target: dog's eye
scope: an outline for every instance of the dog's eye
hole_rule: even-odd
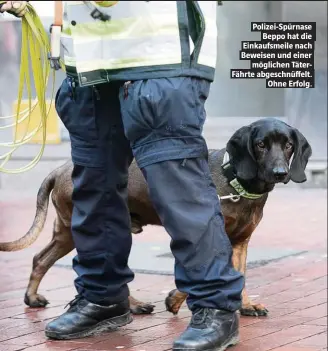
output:
[[[293,146],[293,144],[289,142],[287,142],[285,146],[286,149],[291,149]]]
[[[265,147],[265,145],[263,141],[259,141],[257,144],[257,147],[261,149],[264,149]]]

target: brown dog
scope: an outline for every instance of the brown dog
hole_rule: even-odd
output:
[[[213,180],[221,197],[233,194],[238,196],[231,199],[227,198],[220,200],[225,220],[225,227],[233,248],[233,255],[232,259],[235,269],[245,274],[248,243],[253,232],[262,219],[263,211],[269,192],[273,190],[275,184],[280,182],[287,183],[291,180],[300,183],[306,181],[305,169],[312,152],[310,146],[305,138],[299,131],[276,119],[262,119],[250,125],[236,131],[229,141],[226,149],[209,151],[209,164]],[[57,217],[54,222],[53,237],[50,243],[38,254],[33,258],[33,268],[25,297],[25,302],[28,306],[35,307],[45,306],[48,302],[44,296],[38,294],[38,288],[42,279],[50,267],[59,259],[74,249],[70,227],[71,223],[72,205],[71,199],[72,191],[71,173],[73,166],[70,161],[49,174],[40,187],[37,197],[37,207],[36,214],[32,227],[25,236],[16,241],[8,243],[0,243],[0,251],[15,251],[25,248],[34,242],[43,228],[46,218],[50,194],[52,190],[52,200],[57,212]],[[129,170],[128,200],[131,219],[131,231],[135,234],[142,232],[144,225],[162,225],[149,199],[147,185],[143,176],[134,161]],[[242,294],[242,307],[240,311],[242,315],[266,315],[268,311],[262,304],[255,304],[248,298],[245,288]],[[187,295],[174,289],[170,293],[165,302],[168,310],[176,314]],[[137,314],[153,312],[153,306],[136,300],[130,296],[131,310]]]

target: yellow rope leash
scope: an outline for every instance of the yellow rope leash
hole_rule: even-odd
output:
[[[40,19],[32,6],[28,4],[28,9],[22,20],[22,31],[21,54],[20,72],[17,107],[16,115],[0,117],[0,119],[11,119],[16,118],[15,123],[8,124],[4,126],[0,126],[0,130],[15,127],[14,142],[0,143],[0,147],[5,147],[10,149],[9,151],[0,156],[0,172],[15,174],[24,172],[30,170],[38,163],[42,156],[45,148],[46,140],[47,118],[50,111],[46,109],[46,88],[48,84],[51,69],[50,62],[48,58],[50,51],[50,44],[48,36]],[[21,146],[29,142],[41,129],[42,131],[42,143],[41,148],[37,156],[26,166],[16,169],[6,169],[4,166],[10,159],[13,153]],[[27,134],[27,128],[24,136],[17,140],[17,131],[18,125],[27,119],[27,125],[30,121],[31,113],[38,107],[40,114],[40,122],[37,128]],[[24,87],[26,88],[29,103],[29,107],[21,112],[20,109]],[[31,87],[31,78],[29,69],[30,65],[32,69],[33,80],[36,92],[36,99],[32,102]],[[54,93],[54,82],[53,84],[51,103],[52,103]],[[53,83],[55,80],[55,72],[53,69]],[[0,0],[0,4],[4,2]]]
[[[14,174],[22,173],[31,169],[39,162],[43,154],[45,148],[46,140],[47,120],[50,110],[46,111],[46,90],[49,79],[50,71],[53,70],[53,84],[50,108],[52,103],[54,94],[55,74],[55,70],[60,68],[65,70],[64,64],[59,60],[49,60],[49,55],[52,51],[57,52],[58,35],[61,30],[62,14],[62,1],[55,1],[55,13],[54,24],[52,28],[54,39],[51,43],[56,42],[53,48],[50,44],[49,38],[39,17],[31,4],[27,4],[27,12],[22,18],[22,31],[21,54],[20,73],[18,94],[17,109],[16,114],[11,116],[0,117],[0,120],[12,119],[15,118],[15,122],[0,127],[0,131],[4,129],[15,128],[14,138],[13,142],[0,143],[0,147],[5,147],[10,149],[9,151],[0,156],[0,172]],[[42,141],[41,148],[37,156],[26,166],[16,169],[8,169],[4,167],[11,157],[14,152],[21,146],[29,142],[41,129],[42,133]],[[40,122],[37,128],[27,134],[28,127],[30,122],[31,114],[38,107],[40,114]],[[84,1],[85,4],[93,3],[93,10],[97,10],[97,6],[104,7],[109,7],[114,5],[119,1]],[[18,140],[17,135],[18,125],[27,120],[27,126],[25,135]],[[27,92],[29,105],[27,109],[20,111],[24,86]],[[31,89],[31,79],[29,69],[30,65],[32,69],[33,79],[36,92],[36,98],[32,102]],[[6,2],[0,0],[0,5]]]
[[[22,173],[31,169],[39,162],[44,152],[46,141],[47,119],[49,114],[54,95],[55,71],[60,68],[65,70],[64,64],[60,61],[59,57],[51,57],[51,53],[59,54],[60,45],[59,40],[62,22],[62,1],[55,1],[55,14],[54,23],[52,27],[51,46],[48,36],[40,19],[35,10],[31,4],[27,4],[27,11],[22,18],[21,58],[17,108],[15,115],[0,117],[0,120],[15,119],[15,122],[0,127],[0,131],[9,128],[14,128],[14,142],[0,142],[0,147],[4,147],[9,149],[9,151],[0,156],[0,172],[14,174]],[[37,156],[26,166],[16,169],[8,169],[4,167],[11,157],[14,152],[21,146],[29,142],[41,129],[42,133],[42,141],[41,148]],[[84,3],[92,8],[93,12],[97,12],[102,15],[100,7],[110,7],[118,3],[118,1],[84,1]],[[37,107],[41,118],[38,126],[32,131],[27,133],[32,113]],[[51,70],[53,73],[53,84],[50,108],[46,111],[46,89],[49,81],[49,77]],[[17,137],[18,124],[27,121],[27,127],[24,136],[19,139]],[[27,92],[29,107],[21,112],[21,105],[24,88]],[[36,98],[32,102],[31,87],[31,78],[33,79],[36,92]],[[32,69],[32,78],[29,69],[30,65]],[[0,5],[6,2],[7,1],[0,1]]]

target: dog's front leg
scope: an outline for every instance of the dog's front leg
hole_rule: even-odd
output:
[[[242,292],[242,306],[240,310],[241,315],[250,316],[267,316],[268,312],[264,305],[252,302],[248,295],[245,286]],[[241,243],[233,245],[233,255],[232,259],[234,268],[240,272],[245,276],[246,270],[247,252],[249,240],[250,238]]]
[[[180,290],[174,289],[173,290],[169,292],[168,296],[166,297],[165,302],[166,310],[174,314],[174,315],[178,314],[179,311],[181,306],[184,302],[186,299],[188,295],[185,293],[178,291]]]

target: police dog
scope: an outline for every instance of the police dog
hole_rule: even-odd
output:
[[[223,196],[231,194],[238,195],[233,202],[227,199],[221,201],[225,222],[225,228],[233,248],[232,262],[234,267],[244,275],[246,270],[247,247],[252,234],[262,218],[264,206],[268,197],[268,193],[274,189],[276,183],[287,183],[291,180],[297,183],[306,181],[305,169],[312,152],[311,147],[305,137],[296,129],[279,120],[271,119],[261,119],[236,131],[229,140],[224,150],[209,150],[208,160],[212,177],[217,188],[218,196]],[[46,298],[38,293],[39,284],[46,273],[54,263],[74,249],[70,226],[72,211],[72,186],[71,175],[73,167],[72,162],[68,162],[50,173],[43,182],[38,192],[36,215],[32,226],[25,236],[13,242],[0,243],[0,251],[14,251],[26,248],[36,240],[43,228],[46,219],[50,193],[57,215],[54,224],[53,237],[50,243],[39,253],[33,258],[33,267],[24,301],[29,307],[39,307],[46,306],[48,302]],[[136,234],[141,233],[146,225],[162,225],[150,201],[146,182],[141,172],[134,161],[129,168],[128,201],[131,218],[131,233]],[[242,295],[242,301],[241,314],[250,316],[267,315],[268,312],[264,305],[251,302],[244,288]],[[187,295],[174,289],[169,294],[165,301],[167,310],[177,314]],[[131,311],[136,314],[151,313],[154,306],[138,301],[130,296]]]

